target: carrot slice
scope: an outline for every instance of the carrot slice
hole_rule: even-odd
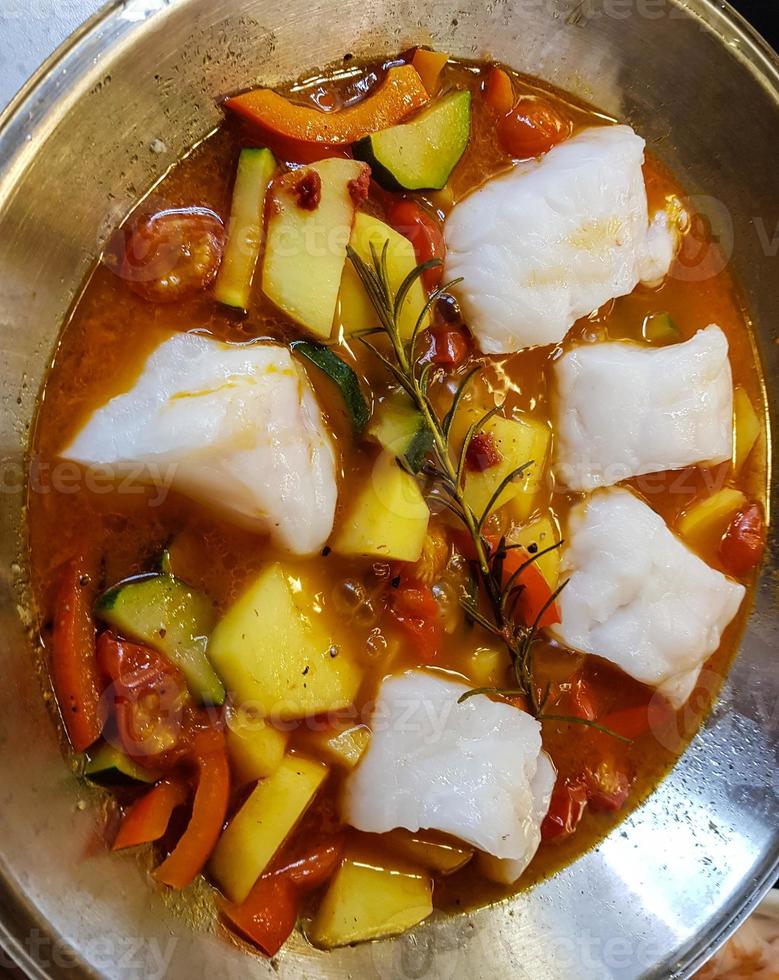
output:
[[[326,112],[292,102],[268,89],[257,89],[227,100],[225,106],[245,119],[281,137],[305,143],[337,145],[352,143],[369,133],[397,124],[410,113],[426,104],[429,98],[421,79],[415,68],[409,65],[390,68],[381,86],[359,102],[340,111]]]
[[[199,779],[194,799],[192,815],[188,826],[175,848],[155,871],[154,876],[157,880],[174,888],[181,889],[187,886],[202,869],[216,844],[223,827],[229,799],[230,777],[223,733],[211,728],[196,736],[193,748],[193,756],[199,769]]]
[[[411,62],[412,66],[418,73],[426,90],[430,96],[435,95],[438,89],[441,71],[449,59],[448,54],[417,47]]]
[[[75,751],[82,752],[99,738],[102,727],[99,706],[101,688],[95,650],[95,629],[91,614],[91,590],[82,559],[74,559],[65,567],[56,602],[50,666],[53,684],[68,736]]]
[[[112,846],[112,851],[151,842],[160,839],[166,832],[173,810],[188,799],[188,788],[184,782],[176,780],[164,780],[135,802],[126,813]]]
[[[484,92],[485,102],[497,113],[503,115],[510,111],[514,102],[513,86],[509,76],[502,68],[494,67],[491,71],[486,82]]]

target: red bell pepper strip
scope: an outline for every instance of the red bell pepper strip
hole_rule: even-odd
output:
[[[416,202],[407,199],[395,200],[390,206],[387,217],[390,224],[394,229],[410,241],[414,249],[417,263],[421,264],[433,258],[443,259],[445,252],[443,232],[437,220]],[[430,291],[440,284],[444,266],[439,265],[425,271],[422,278],[425,288]]]
[[[238,931],[270,957],[276,954],[292,932],[296,924],[298,912],[298,896],[294,885],[287,877],[276,875],[266,875],[258,880],[243,903],[239,905],[225,901],[220,903],[222,913]]]
[[[53,685],[68,736],[75,751],[82,752],[99,738],[102,728],[100,709],[101,684],[95,652],[95,629],[91,614],[91,591],[83,559],[73,559],[64,569],[56,601],[50,666]]]
[[[438,605],[429,586],[418,580],[404,575],[398,586],[392,591],[390,608],[396,620],[412,641],[420,661],[427,664],[434,662],[439,654],[443,639],[443,630]]]
[[[215,728],[208,728],[196,733],[193,740],[191,755],[196,763],[198,771],[198,782],[195,794],[191,819],[184,833],[171,853],[155,871],[154,876],[158,881],[178,889],[184,888],[200,873],[217,842],[223,828],[228,805],[230,788],[230,775],[223,732]]]
[[[503,566],[504,583],[524,565],[526,566],[516,577],[513,584],[522,586],[522,591],[518,594],[517,607],[525,624],[529,626],[536,624],[540,629],[561,622],[559,606],[556,600],[544,608],[551,598],[552,591],[535,562],[529,563],[532,556],[523,548],[513,548],[506,553]]]
[[[565,781],[557,785],[553,791],[548,812],[542,823],[541,834],[543,840],[563,839],[573,834],[582,818],[588,803],[588,791],[582,780],[576,779]]]
[[[301,894],[315,890],[331,878],[340,865],[343,857],[346,836],[342,833],[328,836],[299,854],[284,862],[275,873],[288,879]]]
[[[184,781],[166,779],[158,784],[131,806],[125,815],[112,846],[112,851],[151,842],[160,839],[166,832],[173,810],[187,801],[189,794],[188,786]]]

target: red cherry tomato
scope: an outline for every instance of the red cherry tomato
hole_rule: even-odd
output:
[[[549,809],[541,827],[542,840],[559,840],[568,837],[574,833],[585,812],[588,802],[588,793],[583,781],[579,779],[565,781],[555,786],[551,799]]]
[[[463,363],[469,355],[471,348],[470,338],[463,328],[445,326],[440,328],[435,327],[430,331],[431,341],[431,351],[430,356],[433,363],[446,367],[456,367]]]
[[[414,248],[416,259],[420,264],[433,258],[443,259],[445,252],[443,234],[438,221],[418,204],[408,199],[395,200],[389,207],[388,220],[392,227],[410,241]],[[429,291],[440,285],[442,274],[442,265],[426,270],[423,276],[423,283]]]
[[[537,97],[522,97],[499,122],[497,129],[499,141],[505,150],[514,158],[525,159],[544,153],[570,136],[572,129],[571,120],[565,119],[547,100]]]
[[[164,303],[182,300],[208,287],[216,278],[223,254],[225,233],[222,221],[213,211],[205,208],[184,209],[163,211],[146,218],[134,227],[126,242],[123,258],[119,266],[119,273],[127,282],[132,291],[150,302]]]
[[[501,462],[502,456],[495,443],[494,435],[490,432],[478,432],[472,438],[467,448],[465,463],[467,471],[482,472],[496,465]]]
[[[760,560],[765,546],[766,534],[765,524],[759,504],[751,503],[736,514],[729,526],[720,544],[719,556],[727,572],[735,576],[744,575],[757,565]]]

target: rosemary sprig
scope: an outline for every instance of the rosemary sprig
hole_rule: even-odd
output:
[[[440,418],[429,396],[429,383],[433,365],[429,362],[419,367],[416,356],[419,337],[429,311],[440,297],[461,280],[456,279],[434,290],[421,312],[408,341],[402,339],[399,323],[401,310],[412,286],[428,269],[440,266],[440,259],[431,259],[412,270],[394,293],[389,280],[387,261],[388,240],[379,254],[371,242],[371,263],[365,262],[349,245],[346,252],[376,312],[380,327],[360,332],[357,337],[378,359],[413,402],[423,418],[431,439],[431,459],[423,466],[423,473],[441,491],[435,499],[465,525],[473,544],[479,591],[487,601],[480,605],[478,595],[461,598],[461,603],[467,618],[504,642],[510,656],[517,685],[516,689],[480,688],[466,692],[460,702],[476,694],[523,695],[537,719],[563,720],[562,716],[542,715],[549,691],[539,700],[533,675],[533,647],[544,615],[566,585],[566,580],[550,594],[531,625],[517,622],[515,615],[516,604],[523,589],[520,579],[522,572],[540,557],[559,547],[562,541],[537,552],[527,560],[504,583],[503,568],[507,553],[514,547],[502,539],[494,547],[484,534],[484,528],[506,488],[534,463],[527,461],[507,475],[496,489],[482,513],[475,514],[465,498],[464,481],[467,453],[472,440],[504,406],[496,405],[469,426],[459,453],[455,454],[451,445],[451,430],[468,385],[481,369],[481,365],[473,366],[460,381],[446,413]],[[389,357],[366,338],[382,331],[389,340],[393,355]],[[588,722],[589,726],[607,731],[596,724]]]

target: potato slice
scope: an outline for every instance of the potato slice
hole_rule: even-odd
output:
[[[288,575],[280,563],[274,563],[264,570],[227,612],[211,635],[208,652],[212,664],[239,705],[245,704],[260,715],[283,721],[341,709],[353,703],[361,682],[361,671],[339,643],[322,615],[315,614],[305,603],[313,591],[303,587],[300,580]],[[289,581],[296,581],[301,587],[294,594]]]
[[[233,902],[240,903],[244,901],[253,886],[303,816],[328,773],[328,766],[299,755],[288,754],[270,777],[260,782],[230,822],[220,838],[209,862],[210,871],[224,893]]]
[[[384,866],[379,867],[370,859],[364,859],[356,854],[348,854],[343,861],[320,905],[311,927],[308,937],[315,946],[327,949],[362,941],[400,934],[427,918],[432,913],[432,884],[428,875],[401,864],[383,862]]]
[[[497,416],[488,421],[483,431],[492,435],[496,447],[501,457],[499,462],[480,472],[467,470],[464,486],[465,499],[477,517],[481,515],[501,482],[511,471],[532,460],[532,464],[522,477],[504,488],[493,510],[512,502],[511,516],[518,520],[527,520],[543,487],[543,476],[550,443],[550,428],[545,424],[525,415],[509,419]],[[453,431],[453,442],[459,452],[468,427],[485,413],[487,409],[472,407],[458,412]]]
[[[761,427],[760,421],[750,399],[743,387],[737,386],[734,391],[734,443],[733,466],[735,474],[739,473],[754,446],[760,433]]]
[[[502,681],[509,665],[508,652],[504,649],[480,646],[466,656],[463,666],[463,671],[476,687],[503,686]]]
[[[331,542],[332,549],[340,554],[367,556],[411,562],[417,561],[421,554],[430,516],[429,510],[416,480],[398,466],[392,453],[383,452],[376,461],[371,476],[360,489],[352,506],[344,516]]]
[[[395,853],[425,868],[442,875],[450,874],[460,869],[473,857],[474,849],[461,844],[456,844],[444,835],[429,831],[410,832],[404,829],[398,829],[381,836],[381,840]]]
[[[714,551],[733,517],[746,503],[746,497],[740,490],[725,488],[704,499],[694,502],[680,517],[677,525],[678,533],[693,550],[704,556]]]
[[[408,274],[416,267],[417,263],[413,247],[409,241],[384,222],[360,211],[355,218],[350,245],[363,260],[372,266],[371,243],[381,256],[385,241],[389,243],[387,251],[387,267],[391,286],[395,292]],[[347,261],[343,272],[335,321],[336,329],[341,329],[346,335],[373,327],[377,324],[376,314],[351,262]],[[427,298],[422,287],[421,280],[417,280],[411,288],[403,305],[399,319],[401,337],[409,339]],[[422,327],[429,325],[431,316],[428,312]]]
[[[350,187],[369,169],[361,162],[340,158],[329,158],[279,178],[270,188],[266,245],[261,287],[267,297],[294,320],[320,338],[330,339],[346,255],[346,246],[350,239],[356,206]],[[308,171],[313,171],[321,183],[319,200],[314,207],[302,206],[298,187]]]
[[[371,733],[366,725],[353,725],[348,727],[329,726],[323,731],[312,731],[303,729],[296,738],[295,744],[304,751],[322,758],[328,762],[350,770],[356,766],[370,741]]]
[[[227,748],[232,770],[239,784],[265,778],[272,774],[279,766],[284,756],[289,736],[270,725],[259,715],[247,709],[233,708],[226,713],[226,734]]]

